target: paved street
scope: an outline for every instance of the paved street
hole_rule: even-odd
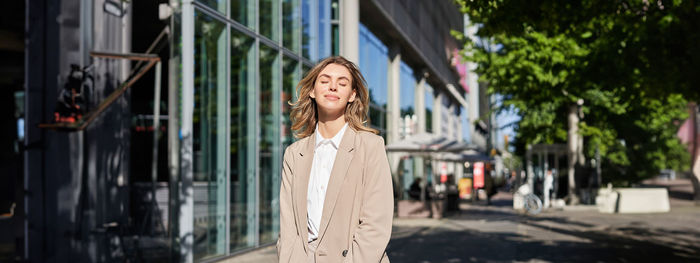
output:
[[[635,215],[601,214],[589,207],[573,207],[562,210],[550,210],[536,216],[526,216],[512,211],[510,194],[500,193],[495,196],[491,206],[462,204],[462,212],[440,220],[428,219],[395,219],[392,239],[388,251],[392,262],[619,262],[700,262],[700,208],[690,203],[675,203],[671,212],[662,214],[641,214]],[[231,258],[232,262],[276,262],[274,247],[268,247],[239,257]]]

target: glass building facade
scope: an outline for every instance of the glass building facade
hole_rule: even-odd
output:
[[[380,131],[380,134],[385,137],[387,125],[386,117],[388,96],[387,95],[388,50],[387,46],[383,43],[365,26],[360,23],[359,34],[359,64],[360,70],[367,82],[370,96],[370,109],[369,113],[372,127]]]
[[[291,127],[289,102],[295,98],[295,88],[303,73],[309,70],[315,62],[337,52],[337,39],[333,40],[333,22],[337,32],[337,18],[332,19],[332,5],[338,1],[322,0],[208,0],[202,0],[183,5],[173,20],[175,27],[173,57],[179,59],[179,89],[180,151],[179,183],[183,189],[192,188],[191,196],[180,194],[180,208],[191,199],[191,216],[181,209],[179,213],[179,225],[172,226],[181,239],[191,237],[191,257],[193,261],[212,260],[228,256],[256,247],[276,242],[279,230],[279,192],[282,154],[285,147],[294,141]],[[184,256],[186,247],[181,240],[180,254]]]
[[[297,84],[318,60],[341,52],[339,0],[185,0],[173,17],[173,56],[176,68],[178,140],[172,144],[177,146],[179,162],[176,184],[179,188],[172,212],[173,251],[184,261],[214,261],[276,242],[279,231],[279,193],[283,150],[294,142],[289,115]],[[370,94],[370,126],[378,130],[386,140],[391,118],[398,118],[399,136],[393,140],[402,139],[419,132],[432,132],[453,124],[452,111],[448,111],[451,101],[445,96],[443,101],[435,101],[438,91],[425,82],[424,63],[418,70],[402,59],[391,61],[389,47],[397,44],[384,42],[376,35],[385,29],[359,24],[357,64],[366,80]],[[395,169],[398,187],[406,189],[417,177],[424,176],[432,183],[433,164],[429,159],[409,156],[400,161]],[[398,83],[389,83],[389,69],[398,67]],[[439,107],[443,123],[433,124],[433,109]],[[390,103],[398,107],[398,115],[390,115]],[[392,101],[392,88],[400,90]],[[425,131],[417,128],[424,125]]]

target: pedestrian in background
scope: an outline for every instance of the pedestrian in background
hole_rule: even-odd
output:
[[[547,170],[546,173],[544,180],[544,184],[543,189],[544,193],[544,208],[546,208],[550,207],[550,203],[551,193],[553,189],[553,182],[554,180],[552,170]]]
[[[337,56],[327,58],[318,63],[297,85],[298,99],[292,103],[291,120],[295,136],[300,139],[285,149],[280,194],[280,234],[277,243],[278,262],[389,262],[385,252],[391,234],[394,201],[391,175],[383,138],[377,135],[377,131],[366,126],[369,106],[369,95],[365,80],[355,64],[342,57]]]

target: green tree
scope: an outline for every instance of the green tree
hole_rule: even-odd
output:
[[[590,160],[599,149],[603,162],[603,179],[618,184],[629,184],[654,175],[662,168],[687,169],[689,161],[687,154],[675,136],[680,120],[686,118],[686,99],[697,100],[700,96],[699,89],[693,88],[700,74],[695,74],[700,56],[700,33],[692,30],[698,25],[700,8],[694,1],[605,1],[601,0],[559,1],[552,0],[530,1],[500,0],[472,1],[458,0],[461,9],[475,23],[479,25],[478,37],[487,41],[473,41],[455,32],[456,37],[465,41],[464,57],[479,64],[477,71],[482,81],[489,82],[489,93],[500,93],[503,98],[501,109],[515,110],[522,118],[516,125],[516,153],[523,156],[526,144],[547,143],[559,143],[567,141],[567,112],[578,100],[583,100],[582,110],[584,117],[579,124],[579,133],[585,136],[585,157]]]

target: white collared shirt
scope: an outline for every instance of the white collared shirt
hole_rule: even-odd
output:
[[[307,193],[307,215],[308,241],[312,241],[318,238],[319,231],[326,192],[331,173],[340,143],[348,125],[346,122],[342,129],[331,139],[325,139],[319,132],[317,123],[315,133],[316,133],[314,154]]]

